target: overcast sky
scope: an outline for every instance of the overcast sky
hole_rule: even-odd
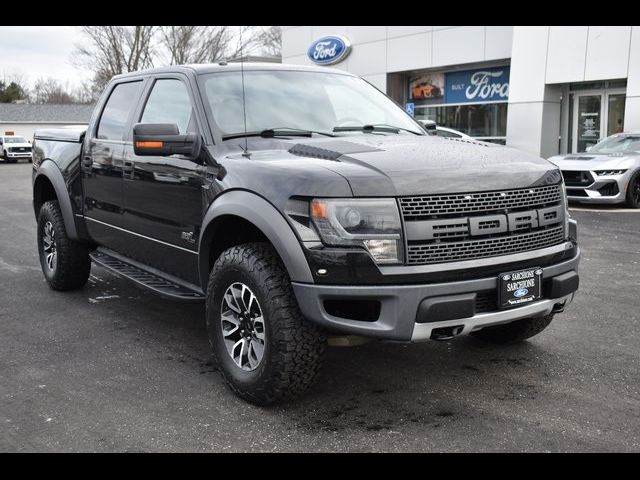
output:
[[[21,74],[28,78],[31,86],[38,77],[53,77],[64,83],[69,82],[73,85],[77,85],[83,80],[90,77],[90,73],[82,71],[71,64],[72,53],[74,49],[74,45],[83,39],[78,27],[68,26],[0,26],[0,78],[17,73]]]

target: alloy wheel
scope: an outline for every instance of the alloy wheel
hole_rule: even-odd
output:
[[[260,364],[264,355],[266,335],[265,323],[261,308],[255,295],[248,286],[242,283],[236,282],[228,287],[222,299],[221,312],[221,326],[225,345],[228,353],[239,368],[246,371],[255,370]]]
[[[55,232],[53,224],[48,220],[44,226],[42,239],[43,243],[43,252],[45,259],[46,264],[48,269],[53,272],[55,270],[57,263],[57,252]]]

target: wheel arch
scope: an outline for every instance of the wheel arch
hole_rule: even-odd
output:
[[[313,278],[301,245],[291,227],[280,212],[272,205],[258,195],[242,190],[235,190],[219,196],[211,205],[204,216],[199,242],[199,275],[202,289],[206,291],[210,271],[215,261],[211,254],[216,248],[216,235],[230,218],[236,218],[252,226],[270,242],[282,260],[292,281],[307,283],[313,283]]]
[[[57,165],[51,160],[45,160],[39,167],[33,183],[33,203],[34,213],[37,219],[40,208],[46,201],[53,200],[57,200],[61,210],[67,235],[70,239],[77,240],[78,236],[73,214],[73,210],[67,186],[63,176]]]

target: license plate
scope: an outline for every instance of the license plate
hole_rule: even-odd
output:
[[[498,278],[498,287],[500,308],[508,308],[520,306],[533,302],[541,298],[542,290],[542,274],[543,272],[541,268],[534,268],[530,269],[522,270],[500,274]]]

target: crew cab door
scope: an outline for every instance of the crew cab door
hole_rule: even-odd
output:
[[[128,246],[127,254],[132,258],[193,283],[198,284],[197,248],[203,213],[203,199],[204,167],[195,159],[180,155],[162,156],[138,156],[134,153],[131,128],[125,145],[124,176],[124,216],[126,229],[138,235]],[[174,124],[178,126],[180,134],[201,132],[194,107],[194,99],[189,81],[179,73],[158,77],[149,82],[144,95],[146,99],[136,115],[133,123],[153,123]]]
[[[143,81],[134,81],[114,85],[92,131],[88,132],[81,158],[84,199],[83,209],[89,234],[93,240],[102,245],[118,250],[120,245],[127,241],[122,230],[124,226],[123,209],[123,175],[124,145],[133,114],[142,92]]]

